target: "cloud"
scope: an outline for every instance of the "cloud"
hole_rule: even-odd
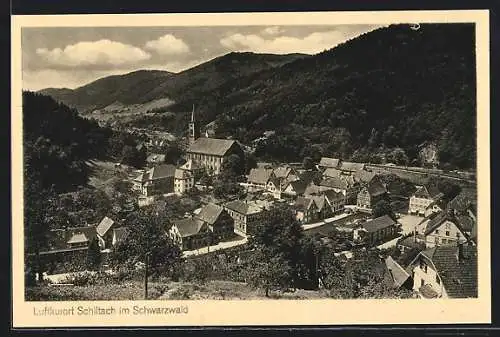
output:
[[[304,37],[295,37],[282,35],[271,37],[264,37],[254,34],[244,35],[239,33],[228,36],[220,40],[221,45],[229,49],[243,51],[251,51],[261,53],[272,53],[279,54],[296,53],[315,54],[327,49],[332,48],[348,40],[373,29],[365,29],[362,30],[358,29],[349,30],[339,29],[321,32],[314,32]]]
[[[150,59],[151,55],[139,48],[131,45],[105,39],[91,42],[80,42],[64,47],[64,49],[58,48],[50,50],[46,48],[40,48],[36,49],[36,54],[51,66],[58,68],[62,68],[83,67],[100,69],[127,66],[139,63]]]
[[[280,27],[278,26],[271,26],[273,27],[268,27],[262,30],[261,33],[263,34],[272,35],[276,35],[281,33],[285,31]]]
[[[171,34],[167,34],[155,40],[148,41],[145,45],[144,49],[152,50],[161,55],[175,55],[188,53],[190,50],[189,46],[181,39],[177,38]]]

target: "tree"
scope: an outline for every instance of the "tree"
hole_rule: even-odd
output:
[[[88,248],[87,255],[87,268],[90,270],[97,270],[100,266],[102,258],[98,241],[95,237],[90,243]]]
[[[308,157],[304,157],[303,164],[303,168],[307,170],[310,170],[315,168],[314,163],[311,157],[307,156]]]
[[[158,216],[152,211],[148,209],[140,209],[131,214],[127,220],[129,224],[130,232],[126,240],[117,246],[112,255],[115,266],[126,264],[129,268],[133,268],[137,262],[146,262],[146,254],[149,254],[148,263],[148,267],[153,276],[163,272],[171,275],[178,267],[181,255],[179,247],[166,235],[165,230],[167,224],[160,220]]]
[[[390,203],[386,200],[379,200],[374,206],[372,212],[372,216],[373,218],[377,218],[382,216],[387,215],[393,219],[394,219],[395,221],[396,217]]]
[[[138,168],[140,168],[144,166],[146,161],[146,155],[145,150],[139,150],[134,146],[129,145],[125,145],[122,150],[122,162],[128,165]]]
[[[251,257],[249,263],[250,267],[246,269],[246,279],[249,284],[255,287],[260,288],[265,290],[265,296],[269,298],[269,292],[273,290],[283,290],[288,289],[291,283],[291,269],[286,260],[286,259],[279,255],[269,257],[263,252],[256,251]]]

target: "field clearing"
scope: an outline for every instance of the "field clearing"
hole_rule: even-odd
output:
[[[266,299],[264,290],[254,289],[242,282],[220,281],[210,281],[204,284],[197,284],[186,282],[170,282],[166,283],[148,282],[148,299],[163,300],[247,300]],[[121,284],[82,286],[46,286],[26,288],[26,301],[67,301],[90,300],[144,300],[144,292],[143,283],[138,281],[132,281]],[[328,298],[327,292],[298,289],[293,292],[281,292],[271,291],[268,299],[288,299],[292,300],[305,299],[321,299]]]

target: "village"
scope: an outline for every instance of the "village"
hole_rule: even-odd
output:
[[[408,288],[419,298],[477,297],[477,240],[476,199],[474,186],[465,185],[454,195],[449,195],[436,184],[426,183],[419,185],[404,180],[412,192],[408,195],[398,195],[391,191],[394,179],[400,179],[391,169],[394,165],[376,165],[344,161],[340,159],[324,157],[317,163],[305,165],[301,163],[273,163],[257,162],[238,183],[241,193],[230,197],[214,197],[213,179],[220,176],[227,161],[244,156],[243,146],[236,140],[211,138],[206,132],[202,137],[193,109],[188,126],[187,146],[183,160],[179,165],[167,164],[165,154],[148,150],[147,166],[140,170],[127,168],[122,163],[115,163],[113,169],[119,172],[127,171],[126,180],[135,198],[134,203],[141,209],[169,197],[198,196],[201,200],[200,207],[176,216],[165,229],[165,234],[181,249],[183,258],[195,257],[245,245],[255,232],[269,210],[280,204],[291,211],[306,235],[317,236],[334,247],[336,256],[347,260],[353,258],[353,251],[361,249],[396,249],[400,255],[413,249],[412,259],[401,264],[390,255],[383,258],[395,288]],[[76,252],[87,251],[92,240],[98,241],[100,253],[105,256],[128,237],[129,227],[126,220],[106,216],[84,226],[51,230],[51,249],[41,254],[63,256],[58,259],[66,259]],[[48,280],[57,283],[58,275],[47,275]],[[156,144],[151,141],[139,146],[149,148]]]

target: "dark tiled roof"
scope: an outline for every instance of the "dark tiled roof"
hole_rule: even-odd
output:
[[[428,253],[432,262],[436,268],[447,293],[450,298],[460,298],[477,297],[477,250],[476,246],[466,245],[462,245],[461,248],[454,246],[438,246],[434,248],[432,254]]]
[[[364,170],[365,166],[365,164],[364,163],[346,162],[342,162],[340,168],[342,170],[354,172],[355,171]]]
[[[175,173],[174,177],[177,179],[187,179],[191,177],[191,171],[186,170],[182,169],[176,169],[174,175]]]
[[[342,173],[342,171],[336,168],[327,168],[323,173],[323,177],[339,177]]]
[[[335,168],[339,166],[340,160],[340,159],[335,158],[323,157],[320,159],[319,166],[324,167],[331,168]]]
[[[174,165],[166,164],[164,165],[160,165],[155,167],[148,171],[148,179],[151,180],[160,179],[168,177],[174,177],[176,168]]]
[[[296,180],[289,183],[289,184],[297,194],[302,194],[306,191],[307,185],[304,181],[300,180]]]
[[[449,221],[453,223],[462,233],[466,238],[467,236],[464,230],[457,219],[452,212],[446,211],[442,211],[433,217],[427,222],[426,229],[424,234],[427,235],[431,233],[436,229],[440,227],[445,221]]]
[[[236,201],[232,201],[225,204],[225,207],[229,209],[237,212],[241,214],[247,214],[248,212],[249,207],[248,203],[245,202],[240,200],[234,200]]]
[[[173,221],[173,223],[177,228],[178,229],[181,236],[182,237],[188,237],[196,234],[200,231],[204,224],[202,220],[194,218],[188,218],[184,219]]]
[[[430,184],[432,185],[421,186],[414,194],[415,197],[419,198],[436,199],[442,196],[442,194],[437,187],[437,186]]]
[[[111,219],[106,216],[107,217],[104,217],[98,225],[96,229],[98,235],[102,236],[101,237],[105,235],[113,225],[115,223],[114,220]]]
[[[310,198],[313,200],[317,207],[319,212],[322,211],[326,204],[327,205],[328,205],[328,201],[326,199],[324,195],[319,195],[321,196],[311,196]]]
[[[200,211],[195,217],[209,224],[212,225],[215,223],[222,212],[223,211],[223,207],[211,203],[202,207]]]
[[[387,268],[390,273],[392,277],[394,282],[394,286],[397,288],[401,287],[408,279],[410,276],[406,271],[405,269],[400,266],[397,262],[393,260],[391,256],[388,256],[385,261]]]
[[[275,177],[280,178],[284,178],[288,177],[289,174],[293,173],[293,172],[292,168],[284,166],[280,166],[280,167],[275,168],[273,172]]]
[[[340,192],[337,192],[333,190],[328,190],[323,192],[327,199],[331,202],[335,200],[342,200],[344,199],[344,195]]]
[[[316,179],[320,180],[321,178],[321,173],[317,171],[311,170],[307,170],[302,172],[299,174],[299,179],[305,183],[307,185],[312,182]]]
[[[273,169],[258,168],[254,168],[249,172],[248,181],[249,183],[262,184],[267,184],[267,183],[271,176],[273,172]]]
[[[368,187],[368,191],[369,193],[372,197],[381,195],[386,193],[387,191],[387,190],[384,185],[379,182],[379,181],[376,180],[371,183],[370,183]]]
[[[321,181],[320,186],[330,187],[331,188],[344,189],[348,189],[349,187],[348,181],[339,177],[328,177],[330,178],[326,178]]]
[[[296,199],[294,206],[301,209],[307,210],[315,204],[315,203],[314,199],[300,196]]]
[[[391,226],[396,225],[396,222],[387,215],[386,215],[379,217],[372,220],[368,220],[368,221],[362,224],[362,227],[369,232],[375,232],[381,229]]]
[[[203,137],[196,140],[189,148],[186,152],[205,154],[213,155],[218,156],[224,156],[236,142],[233,140],[220,139],[210,138]]]
[[[477,190],[470,188],[464,188],[458,195],[449,202],[448,207],[456,210],[460,212],[465,212],[469,209],[475,209],[477,204]]]
[[[354,177],[356,181],[363,183],[370,183],[377,175],[376,173],[364,170],[359,170],[354,172]]]

